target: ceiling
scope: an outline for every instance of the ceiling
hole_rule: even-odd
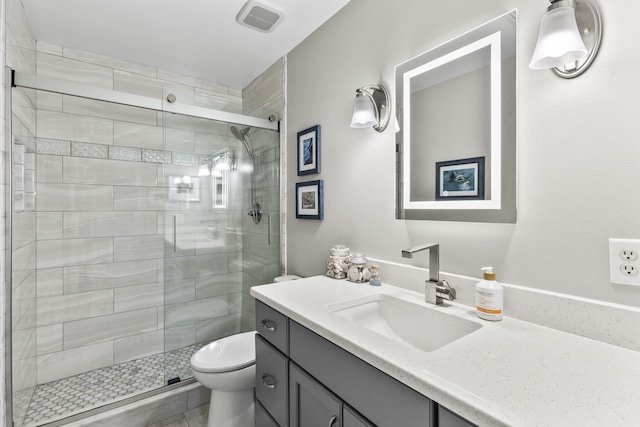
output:
[[[265,33],[237,24],[236,17],[247,0],[58,0],[54,1],[22,0],[29,21],[37,41],[98,54],[203,79],[236,89],[244,88],[278,59],[287,53],[350,1],[347,0],[257,0],[262,4],[279,11],[283,18],[273,32]]]

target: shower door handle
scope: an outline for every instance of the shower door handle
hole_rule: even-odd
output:
[[[174,253],[177,252],[177,233],[178,215],[173,214],[173,251]]]
[[[267,244],[270,245],[271,245],[271,214],[268,214],[267,217]]]

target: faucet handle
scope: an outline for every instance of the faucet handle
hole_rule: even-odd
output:
[[[439,297],[449,299],[447,300],[452,301],[456,299],[456,292],[454,288],[449,285],[447,281],[443,279],[438,282],[436,291]]]

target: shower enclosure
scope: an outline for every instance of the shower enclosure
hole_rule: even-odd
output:
[[[16,426],[40,425],[191,379],[189,359],[193,352],[211,340],[253,328],[253,302],[249,294],[250,286],[271,282],[280,272],[279,213],[279,133],[271,112],[234,105],[223,99],[201,96],[197,99],[166,93],[164,101],[151,99],[18,75],[13,90],[12,127],[10,239],[11,319],[13,418]],[[35,114],[25,116],[20,100],[37,99]]]

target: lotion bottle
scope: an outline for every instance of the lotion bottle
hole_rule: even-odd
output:
[[[482,319],[492,321],[498,321],[502,319],[503,313],[503,287],[496,281],[496,277],[492,267],[483,267],[483,280],[477,283],[476,288],[476,314]]]

